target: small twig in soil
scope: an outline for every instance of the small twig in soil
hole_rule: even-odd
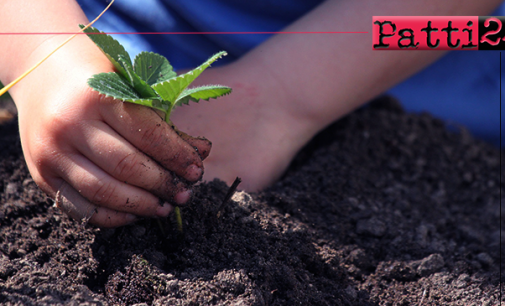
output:
[[[426,287],[423,292],[421,300],[418,306],[422,306],[422,305],[424,301],[424,299],[426,295],[426,290],[427,292]]]
[[[219,207],[217,211],[217,217],[219,218],[221,215],[221,213],[226,204],[231,198],[235,192],[239,184],[241,183],[241,179],[238,177],[236,177],[236,178],[230,187],[223,201]]]

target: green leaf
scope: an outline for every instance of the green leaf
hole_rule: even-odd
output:
[[[160,99],[159,98],[154,90],[135,73],[132,67],[127,65],[126,61],[123,55],[119,55],[119,62],[123,64],[128,75],[128,78],[130,82],[130,84],[137,92],[142,98],[156,99]]]
[[[165,81],[178,75],[173,71],[173,68],[165,57],[156,53],[144,51],[140,53],[135,57],[134,64],[134,70],[137,75],[149,85]]]
[[[107,73],[99,73],[88,79],[88,85],[92,88],[105,96],[110,97],[127,102],[129,102],[146,106],[160,110],[164,112],[168,111],[168,105],[159,100],[141,98],[134,88],[129,85],[126,80],[120,77],[117,73],[111,72]]]
[[[163,82],[152,85],[152,87],[163,100],[169,101],[172,107],[173,107],[181,94],[199,75],[215,61],[221,57],[227,54],[225,51],[221,51],[210,58],[200,66],[182,75],[175,77]]]
[[[208,101],[211,98],[217,98],[230,93],[232,89],[228,87],[219,85],[207,85],[205,86],[197,87],[189,89],[185,89],[179,97],[174,106],[180,106],[183,104],[188,104],[189,100],[196,102],[198,102],[200,99]]]
[[[125,66],[132,66],[131,60],[129,55],[122,45],[116,40],[112,37],[104,33],[93,27],[90,27],[83,31],[94,42],[113,64],[119,73],[124,77],[128,79],[128,74],[125,69]],[[126,64],[120,64],[119,58],[121,55],[124,59]],[[81,29],[85,27],[84,25],[80,24]]]

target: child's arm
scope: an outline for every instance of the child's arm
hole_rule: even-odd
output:
[[[202,160],[193,147],[183,140],[151,109],[102,97],[87,87],[86,80],[95,73],[112,71],[112,66],[98,48],[84,35],[79,35],[14,87],[10,91],[18,109],[21,141],[27,164],[34,180],[50,196],[56,198],[65,211],[75,218],[91,217],[90,222],[102,226],[120,226],[131,222],[138,216],[167,216],[173,207],[166,202],[183,204],[191,195],[190,187],[172,173],[191,182],[200,179],[203,169]],[[3,1],[0,7],[0,28],[2,32],[77,32],[79,23],[87,24],[87,19],[74,1],[39,0],[35,1],[19,0],[15,1]],[[70,35],[11,35],[1,37],[0,78],[5,85],[20,75],[62,42]],[[210,150],[210,144],[203,142],[194,143],[202,152]]]
[[[210,81],[227,85],[233,88],[233,94],[211,104],[203,103],[176,110],[173,117],[176,125],[189,133],[200,134],[212,139],[214,146],[213,153],[206,162],[205,180],[218,177],[231,183],[236,175],[242,178],[241,188],[257,190],[269,185],[281,175],[297,151],[324,127],[345,115],[414,73],[445,53],[438,51],[372,51],[372,16],[487,15],[502,1],[496,0],[479,1],[475,0],[430,0],[410,1],[398,0],[380,1],[358,0],[354,1],[328,0],[288,27],[285,31],[365,31],[369,34],[278,34],[247,54],[241,59],[230,65],[205,72],[197,81],[204,84]]]

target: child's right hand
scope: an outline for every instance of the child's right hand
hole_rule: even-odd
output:
[[[80,36],[56,53],[15,87],[11,92],[18,108],[21,142],[28,167],[35,182],[50,196],[56,199],[58,206],[72,217],[78,219],[89,218],[90,223],[103,227],[114,227],[131,223],[139,216],[149,217],[166,216],[172,211],[172,204],[184,204],[191,196],[191,183],[199,180],[203,173],[202,159],[206,157],[210,149],[210,142],[191,138],[184,140],[154,111],[148,108],[103,97],[89,88],[86,82],[93,74],[112,71],[112,66],[102,53],[84,36]],[[36,50],[30,58],[41,59],[54,45],[48,42]]]

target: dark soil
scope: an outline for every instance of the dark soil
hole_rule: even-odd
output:
[[[164,223],[164,235],[154,220],[143,220],[134,225],[116,229],[101,230],[70,220],[53,206],[53,201],[45,197],[30,177],[23,159],[15,122],[0,125],[0,303],[8,305],[100,305],[104,304],[183,305],[500,305],[504,277],[500,278],[501,247],[505,236],[500,226],[500,192],[503,188],[500,166],[501,150],[473,138],[463,129],[450,133],[443,122],[426,115],[405,114],[394,101],[382,99],[334,124],[314,139],[297,157],[284,177],[272,187],[258,194],[236,193],[218,218],[217,211],[228,189],[224,183],[216,181],[199,185],[192,206],[183,209],[185,234],[178,235],[172,220]]]

